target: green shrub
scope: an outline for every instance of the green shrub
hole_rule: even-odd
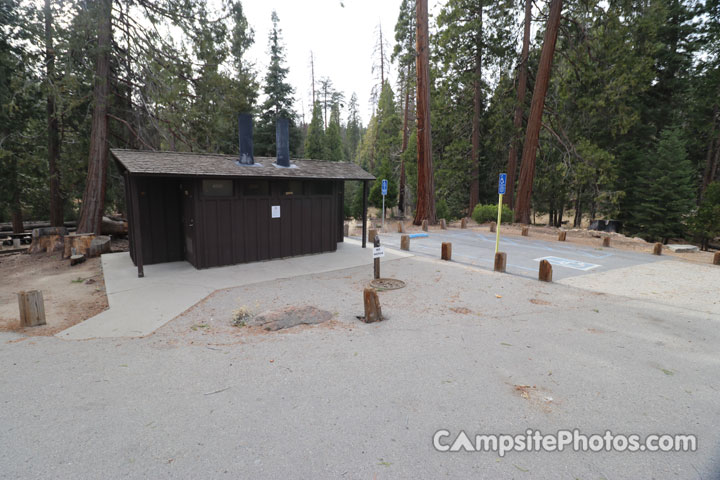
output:
[[[491,204],[487,205],[477,204],[472,213],[472,219],[479,223],[484,223],[493,221],[497,221],[498,210],[497,205]],[[502,223],[508,223],[512,222],[513,214],[512,210],[507,205],[503,205],[501,217]]]
[[[450,214],[449,209],[447,203],[444,198],[442,198],[436,202],[436,216],[438,220],[443,219],[450,221]]]

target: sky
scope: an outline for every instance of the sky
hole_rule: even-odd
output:
[[[273,9],[277,12],[286,50],[286,59],[289,70],[288,81],[295,89],[295,107],[301,119],[304,110],[306,123],[311,119],[311,81],[310,54],[312,50],[315,61],[315,78],[329,77],[335,89],[344,92],[346,104],[354,91],[357,95],[360,113],[366,126],[371,115],[370,95],[372,87],[375,82],[372,70],[373,61],[372,54],[377,42],[377,27],[382,24],[383,34],[387,38],[391,49],[394,44],[394,28],[399,12],[401,0],[313,0],[309,1],[289,0],[244,0],[242,4],[246,16],[255,33],[255,43],[246,55],[246,59],[254,62],[261,82],[268,63],[268,37],[271,27],[271,13]],[[440,0],[429,0],[430,10],[435,11]],[[395,67],[390,67],[391,82],[396,78]],[[346,111],[342,118],[346,121]]]

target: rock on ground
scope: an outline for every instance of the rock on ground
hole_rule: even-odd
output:
[[[308,325],[322,323],[328,321],[333,317],[333,313],[311,306],[297,307],[291,306],[277,310],[267,311],[256,316],[247,322],[247,326],[260,326],[269,331],[273,331],[292,327],[305,324]]]

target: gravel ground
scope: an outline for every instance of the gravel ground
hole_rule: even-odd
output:
[[[717,478],[720,471],[718,391],[720,387],[718,315],[483,271],[415,256],[383,263],[383,275],[407,281],[407,288],[379,293],[386,321],[366,326],[354,317],[362,313],[362,287],[370,280],[371,268],[356,268],[220,290],[147,338],[74,341],[0,333],[0,478],[438,478],[598,479],[635,478]],[[494,453],[439,453],[432,448],[432,435],[440,429],[471,434],[525,432],[528,427],[546,432],[578,428],[584,433],[687,433],[699,436],[697,453],[509,453],[501,459]],[[272,332],[232,326],[232,312],[242,306],[255,313],[292,305],[309,305],[335,313],[330,323]]]

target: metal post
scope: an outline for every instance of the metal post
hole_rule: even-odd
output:
[[[496,236],[495,253],[498,253],[499,247],[499,241],[501,221],[502,206],[502,202],[503,194],[499,194],[498,211],[498,215],[496,232]]]
[[[383,195],[382,198],[382,230],[384,233],[384,228],[385,210],[385,195]]]

